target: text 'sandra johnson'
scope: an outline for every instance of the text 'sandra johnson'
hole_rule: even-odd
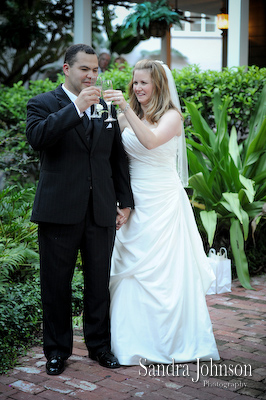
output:
[[[200,379],[200,377],[228,377],[232,376],[241,377],[245,377],[252,376],[251,364],[215,364],[211,358],[208,364],[204,363],[200,364],[200,360],[201,359],[197,358],[196,378],[191,378],[193,382],[198,382]],[[139,375],[144,376],[186,376],[190,377],[189,364],[177,364],[173,358],[171,364],[147,364],[147,359],[140,358],[139,363],[141,369],[139,371]]]

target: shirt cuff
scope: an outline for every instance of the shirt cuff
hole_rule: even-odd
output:
[[[75,103],[74,101],[73,103],[74,105],[80,118],[82,118],[84,116],[84,112],[80,112],[79,108],[78,107]]]

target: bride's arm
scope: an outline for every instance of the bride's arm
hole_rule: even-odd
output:
[[[160,119],[156,128],[152,128],[152,130],[142,121],[135,114],[132,109],[128,108],[124,114],[139,140],[143,146],[150,150],[155,148],[167,142],[175,136],[181,135],[182,129],[182,123],[180,114],[176,110],[172,109],[167,111]]]
[[[118,121],[121,132],[123,132],[123,130],[127,127],[131,128],[130,127],[130,126],[124,114],[120,113],[119,115],[118,113]]]
[[[135,133],[142,145],[148,149],[152,149],[157,147],[167,142],[175,136],[181,135],[182,129],[182,124],[181,115],[177,111],[173,109],[166,112],[160,119],[158,124],[156,128],[152,128],[152,130],[143,122],[141,121],[133,111],[127,104],[123,96],[121,91],[110,91],[110,95],[109,100],[112,100],[114,104],[119,105],[120,109],[124,112],[123,116],[124,118],[121,117],[122,122],[126,119],[128,123],[131,127]],[[124,124],[121,123],[120,127],[127,124],[124,122]]]

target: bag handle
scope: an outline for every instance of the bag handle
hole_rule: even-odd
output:
[[[227,249],[225,247],[221,247],[219,253],[220,256],[227,259],[228,258],[227,255]]]
[[[216,255],[216,250],[213,248],[212,247],[209,251],[209,257],[211,254]]]

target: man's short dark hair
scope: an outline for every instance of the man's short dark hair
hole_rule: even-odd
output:
[[[66,51],[64,61],[64,63],[68,63],[72,67],[76,60],[76,56],[78,52],[84,52],[87,54],[96,54],[95,50],[90,46],[89,45],[81,44],[74,44],[76,45],[71,45]]]

